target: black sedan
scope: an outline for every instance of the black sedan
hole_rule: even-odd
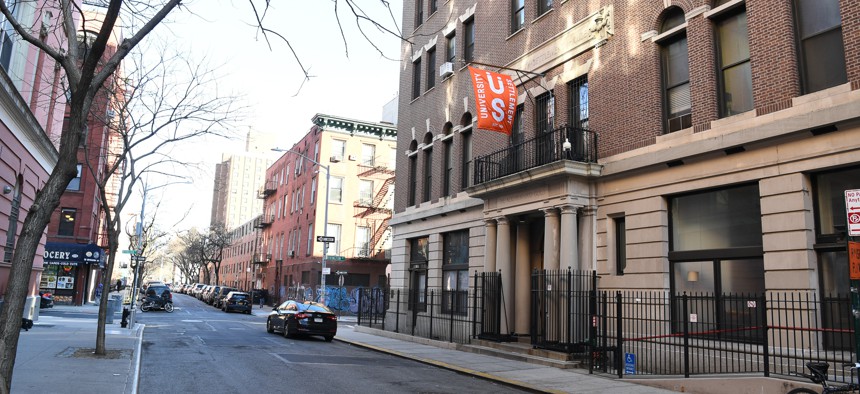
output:
[[[270,313],[267,319],[267,332],[272,333],[279,330],[285,337],[291,337],[295,335],[314,335],[323,336],[326,341],[330,342],[336,334],[337,328],[337,316],[323,304],[309,301],[299,302],[290,300],[281,304]]]
[[[224,312],[239,311],[248,314],[252,314],[252,306],[249,293],[237,291],[230,291],[226,296],[222,303],[222,309]]]

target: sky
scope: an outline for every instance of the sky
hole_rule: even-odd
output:
[[[157,215],[160,226],[179,230],[194,227],[203,228],[209,225],[215,164],[221,162],[223,153],[234,152],[244,149],[244,136],[250,130],[277,134],[278,147],[289,148],[310,130],[312,118],[317,112],[368,121],[381,121],[382,107],[396,96],[399,84],[399,39],[367,25],[365,30],[387,59],[361,36],[355,25],[355,18],[343,0],[339,1],[339,13],[347,48],[338,28],[332,0],[280,0],[273,2],[264,22],[266,26],[287,38],[304,66],[313,77],[305,82],[301,69],[288,46],[273,34],[269,35],[271,48],[251,24],[255,17],[248,1],[198,0],[187,3],[186,9],[174,14],[170,22],[158,27],[148,39],[163,41],[187,51],[191,58],[204,59],[222,75],[215,87],[221,92],[233,92],[248,109],[246,118],[235,128],[236,140],[217,139],[197,140],[175,149],[190,161],[202,163],[202,172],[190,174],[193,184],[175,184],[149,191],[147,210],[161,200]],[[398,29],[401,24],[402,1],[390,1],[394,20],[379,0],[356,0],[364,10],[389,29]],[[146,179],[151,188],[170,181],[157,179]],[[141,203],[129,201],[129,209],[137,210]],[[170,224],[160,218],[172,219]]]

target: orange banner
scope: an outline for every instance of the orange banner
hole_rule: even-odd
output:
[[[477,128],[504,133],[510,135],[512,130],[517,104],[517,90],[511,77],[507,75],[469,67],[475,96],[478,121]]]

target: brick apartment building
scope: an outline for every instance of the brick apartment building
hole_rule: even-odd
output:
[[[357,288],[385,287],[391,247],[389,225],[393,204],[395,139],[398,131],[393,124],[362,121],[317,113],[310,131],[306,134],[267,169],[264,184],[260,186],[260,197],[264,202],[263,212],[254,225],[261,230],[254,249],[255,287],[265,289],[277,301],[288,297],[314,299],[319,295],[324,244],[315,237],[326,235],[336,240],[328,246],[326,267],[330,272],[325,279],[330,295],[325,302],[335,310],[346,310],[352,307],[347,293]]]
[[[413,292],[398,308],[424,314],[427,291],[464,292],[474,286],[474,272],[501,272],[504,311],[500,331],[523,337],[535,336],[532,270],[595,270],[601,290],[631,290],[721,294],[791,291],[823,295],[848,292],[844,190],[860,188],[860,2],[848,0],[679,0],[649,1],[511,0],[507,2],[417,0],[404,2],[403,31],[412,39],[402,47],[397,165],[398,187],[395,195],[391,286]],[[511,75],[518,89],[517,117],[511,135],[476,128],[477,112],[468,66]],[[747,316],[755,312],[753,302],[746,308],[727,308],[716,314],[699,310],[695,323],[704,325],[721,313]],[[467,314],[466,303],[447,305],[449,312]]]
[[[121,78],[112,77],[105,83],[113,89],[104,89],[96,95],[88,121],[88,131],[77,153],[77,177],[71,181],[64,192],[47,228],[46,256],[44,269],[40,282],[40,290],[51,293],[57,304],[81,305],[88,302],[94,302],[97,297],[96,293],[107,258],[105,252],[109,248],[105,217],[102,207],[114,207],[117,201],[120,177],[111,177],[105,184],[107,200],[102,200],[98,186],[99,178],[122,153],[123,145],[115,126],[121,121],[116,113],[124,99]],[[104,16],[103,12],[88,9],[84,11],[84,23],[80,30],[94,32],[99,30]],[[123,39],[118,29],[108,42],[102,59],[107,59],[115,53],[117,44]],[[122,72],[121,67],[116,75]]]

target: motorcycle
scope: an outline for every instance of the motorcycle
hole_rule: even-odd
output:
[[[142,312],[147,312],[153,310],[164,310],[169,313],[171,313],[175,310],[171,299],[159,297],[146,297],[142,302],[140,307]]]

